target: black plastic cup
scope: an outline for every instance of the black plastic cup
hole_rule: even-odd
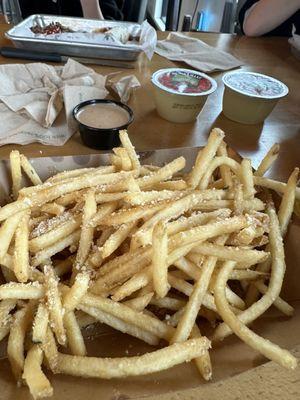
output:
[[[125,104],[117,101],[105,99],[93,99],[81,103],[76,106],[73,110],[73,116],[77,122],[79,127],[79,130],[82,142],[87,146],[91,148],[99,149],[104,150],[109,150],[115,147],[120,145],[119,131],[127,128],[132,122],[134,118],[133,115],[133,111]],[[97,103],[108,104],[113,104],[118,106],[124,109],[128,112],[128,122],[122,126],[102,129],[88,126],[82,123],[77,119],[77,115],[81,108]]]

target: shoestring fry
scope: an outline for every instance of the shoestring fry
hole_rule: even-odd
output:
[[[162,166],[142,165],[126,131],[119,132],[122,146],[114,149],[110,159],[111,165],[60,172],[43,182],[27,158],[17,151],[12,151],[10,158],[13,201],[0,208],[0,261],[3,278],[0,287],[0,341],[8,336],[7,355],[17,382],[27,385],[34,399],[50,396],[54,391],[44,371],[48,367],[53,373],[104,379],[149,374],[192,360],[204,380],[213,379],[213,366],[209,356],[215,342],[233,333],[251,347],[285,367],[293,369],[297,364],[296,359],[287,351],[259,336],[247,326],[273,305],[290,317],[294,309],[280,295],[286,267],[283,242],[300,190],[297,185],[299,171],[296,167],[286,184],[262,176],[279,155],[279,144],[273,145],[255,173],[249,159],[237,160],[230,156],[221,130],[215,127],[210,134],[206,146],[200,150],[191,171],[185,172],[186,159],[180,157]],[[104,324],[153,345],[153,351],[139,356],[116,358],[95,357],[87,352],[83,330],[90,324]],[[208,339],[202,326],[205,319],[217,326]],[[281,204],[276,211],[272,198],[274,190],[282,196]],[[24,173],[32,186],[22,187]],[[235,281],[235,285],[228,285],[228,281]]]

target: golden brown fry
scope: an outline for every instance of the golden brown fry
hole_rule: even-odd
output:
[[[153,286],[155,291],[158,298],[162,298],[165,297],[169,290],[170,286],[168,283],[168,266],[167,262],[168,250],[168,240],[166,228],[163,223],[159,223],[153,228],[152,248],[153,246],[152,257]]]
[[[54,273],[53,267],[50,265],[44,265],[44,272],[46,280],[46,292],[47,306],[49,313],[50,326],[51,326],[54,332],[58,342],[62,345],[65,345],[67,340],[63,320],[64,311],[62,306],[61,297],[58,286],[58,280]]]
[[[18,199],[19,192],[21,188],[22,178],[21,169],[21,165],[20,154],[17,150],[13,150],[10,154],[10,163],[12,179],[12,192],[14,200]]]
[[[235,267],[235,262],[231,261],[226,261],[218,276],[217,282],[215,286],[215,299],[218,311],[224,321],[233,329],[234,333],[250,346],[260,352],[268,358],[287,368],[294,369],[297,367],[297,359],[288,351],[282,349],[268,340],[264,339],[256,334],[244,325],[241,321],[240,317],[236,317],[230,309],[225,297],[225,287],[230,271]]]
[[[75,266],[77,270],[81,269],[87,257],[93,242],[94,228],[90,224],[90,220],[95,214],[97,210],[97,206],[95,198],[95,191],[91,190],[86,193],[85,199],[85,203],[83,211],[82,223],[79,244],[75,261]]]
[[[43,351],[39,345],[34,345],[27,354],[24,365],[24,371],[22,377],[26,382],[29,388],[30,392],[34,399],[38,399],[51,396],[53,395],[53,389],[49,381],[43,372],[41,366],[43,359]]]
[[[270,149],[264,157],[261,162],[254,174],[254,175],[259,176],[263,176],[271,166],[277,158],[279,153],[280,147],[281,146],[277,143],[275,143]]]
[[[30,302],[25,306],[17,311],[14,316],[13,322],[11,326],[7,347],[7,353],[10,364],[14,375],[17,381],[21,378],[23,372],[25,356],[24,358],[24,342],[26,333],[31,322],[33,313],[34,303]]]
[[[121,143],[127,152],[128,155],[131,161],[133,169],[139,172],[140,168],[139,156],[137,155],[133,146],[129,138],[126,130],[121,130],[119,134]]]
[[[189,187],[196,188],[200,182],[209,164],[215,155],[218,148],[224,137],[224,132],[217,128],[214,128],[211,132],[206,146],[201,150],[199,152],[194,166],[189,177],[188,181]]]
[[[22,216],[18,226],[15,233],[15,238],[14,261],[14,273],[16,277],[19,282],[26,282],[29,278],[29,272],[30,274],[29,267],[29,223],[30,213],[29,211],[25,211]]]
[[[80,356],[85,356],[87,352],[86,349],[84,341],[79,324],[78,323],[75,315],[73,311],[69,311],[65,313],[64,318],[64,324],[66,332],[68,344],[72,354]]]
[[[105,378],[117,378],[129,376],[143,375],[163,370],[184,362],[189,361],[193,358],[202,356],[206,350],[210,347],[210,343],[207,338],[203,338],[191,339],[183,343],[177,343],[162,349],[137,357],[117,358],[112,359],[108,358],[84,357],[72,356],[59,353],[58,358],[58,368],[57,372],[78,376]]]
[[[44,343],[46,338],[47,330],[49,319],[49,314],[47,308],[44,303],[40,303],[37,310],[36,314],[34,318],[32,329],[32,342],[35,343]]]

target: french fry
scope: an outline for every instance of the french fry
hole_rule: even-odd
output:
[[[13,322],[11,326],[7,347],[7,353],[10,364],[14,375],[17,381],[20,381],[23,371],[25,358],[24,355],[24,342],[26,333],[31,321],[33,313],[34,303],[30,302],[25,306],[17,311],[14,316]]]
[[[295,201],[295,197],[299,172],[299,168],[295,168],[295,169],[289,178],[284,192],[280,206],[278,212],[278,218],[280,226],[281,233],[283,237],[285,236],[291,216],[293,212]]]
[[[61,215],[65,211],[65,207],[62,205],[55,203],[57,202],[54,202],[45,204],[41,207],[41,211],[45,213],[56,215]]]
[[[105,242],[102,247],[100,251],[103,259],[108,257],[117,249],[118,249],[121,244],[129,235],[135,228],[137,224],[137,221],[133,221],[133,222],[121,225]]]
[[[46,279],[46,303],[49,314],[50,325],[52,326],[56,337],[59,344],[66,345],[67,340],[63,320],[63,315],[64,313],[61,300],[61,297],[58,286],[58,280],[53,271],[53,267],[49,265],[44,265],[44,272]]]
[[[153,286],[155,291],[158,298],[162,298],[165,297],[169,290],[170,286],[168,283],[168,267],[167,263],[168,249],[168,239],[166,229],[163,223],[158,223],[153,230],[152,247],[153,245],[152,258]]]
[[[75,265],[76,269],[80,270],[87,257],[93,242],[94,228],[89,223],[90,219],[95,215],[97,208],[94,191],[91,190],[87,192],[85,199],[85,203],[83,213],[81,230],[79,244],[77,253],[75,261]]]
[[[190,229],[184,232],[180,232],[175,235],[170,239],[170,243],[169,245],[171,249],[175,248],[178,246],[182,246],[201,241],[204,241],[210,238],[228,233],[236,232],[245,227],[249,224],[246,217],[241,216],[234,217],[200,226]]]
[[[81,302],[82,305],[97,308],[104,312],[108,313],[115,317],[123,320],[128,323],[135,325],[140,328],[145,329],[151,333],[159,337],[164,338],[168,340],[171,336],[173,332],[173,329],[157,319],[149,316],[142,313],[139,313],[125,305],[120,303],[115,302],[109,299],[97,296],[90,294],[86,294],[83,298]]]
[[[261,162],[254,174],[254,175],[259,176],[263,176],[271,166],[277,158],[279,153],[280,147],[281,146],[277,143],[275,143],[270,149],[264,157]]]
[[[215,155],[218,148],[224,137],[224,133],[218,128],[212,130],[208,139],[207,145],[199,152],[194,166],[188,179],[188,183],[190,187],[195,188],[198,186],[209,164]]]
[[[278,297],[273,303],[275,307],[279,309],[282,313],[290,317],[294,314],[294,308],[291,306],[286,302],[279,297]],[[262,294],[266,294],[268,290],[268,288],[263,282],[260,281],[253,283]]]
[[[22,377],[26,382],[29,388],[30,392],[34,399],[40,399],[38,398],[48,397],[53,395],[53,389],[49,381],[43,372],[41,368],[43,357],[43,351],[39,345],[34,345],[28,352],[25,360],[24,367],[24,371]]]
[[[255,194],[254,184],[253,177],[252,169],[250,160],[246,158],[242,160],[241,165],[241,180],[243,185],[243,189],[244,197],[246,200],[253,199]]]
[[[10,331],[10,329],[12,321],[12,316],[10,313],[15,307],[17,303],[17,301],[13,299],[5,299],[7,300],[2,300],[0,303],[0,341],[5,337],[7,336]]]
[[[192,292],[186,305],[182,317],[179,322],[176,330],[174,335],[171,340],[171,343],[187,340],[192,332],[198,313],[200,309],[208,288],[210,280],[218,259],[214,256],[210,256],[205,260],[201,270],[201,274],[199,278],[196,282],[193,288]],[[227,235],[217,239],[216,243],[221,245],[222,244],[224,245],[227,239]]]
[[[281,182],[270,179],[264,177],[254,176],[254,184],[265,188],[273,190],[280,194],[284,193],[286,189],[286,183]],[[297,187],[296,190],[295,196],[297,200],[300,200],[300,188]]]
[[[65,295],[63,301],[63,306],[65,310],[67,313],[70,311],[74,310],[88,290],[90,279],[89,273],[85,272],[81,272],[76,275],[74,283]]]
[[[56,242],[50,246],[45,248],[41,250],[36,253],[32,260],[32,267],[36,267],[40,265],[44,262],[46,261],[56,254],[60,252],[66,248],[73,245],[77,245],[79,241],[80,237],[80,230],[78,229],[64,238]]]
[[[151,267],[147,267],[147,268],[139,272],[134,275],[128,280],[119,288],[115,291],[112,297],[113,301],[120,301],[127,297],[136,291],[144,287],[149,283],[151,282],[152,276],[153,275]]]
[[[154,172],[150,175],[147,175],[137,179],[137,184],[138,182],[140,189],[145,189],[151,187],[161,181],[163,181],[169,179],[176,173],[183,169],[185,166],[185,160],[183,157],[179,157],[162,167],[158,170]]]
[[[26,282],[29,277],[29,221],[30,215],[29,211],[25,211],[21,218],[21,219],[15,233],[15,239],[14,262],[14,273],[16,277],[19,282]]]
[[[232,179],[231,172],[229,167],[225,165],[221,165],[220,168],[220,172],[221,178],[224,184],[224,186],[230,188],[232,185],[233,184]],[[226,142],[222,141],[219,146],[217,150],[217,155],[220,156],[227,157],[228,155]]]
[[[44,296],[45,291],[44,286],[36,282],[32,283],[19,283],[9,282],[11,283],[4,284],[0,286],[0,299],[38,299]]]
[[[97,174],[90,176],[80,176],[75,178],[69,182],[62,184],[57,184],[29,194],[28,197],[22,197],[21,199],[6,205],[0,209],[0,221],[4,220],[9,217],[19,212],[34,206],[41,205],[52,201],[65,194],[82,189],[90,187],[93,187],[107,183],[113,184],[123,180],[136,172],[130,171],[128,172],[124,172],[108,174]]]
[[[88,314],[98,321],[112,327],[121,332],[126,333],[143,341],[151,345],[158,345],[159,341],[159,337],[152,333],[151,333],[143,328],[139,327],[121,319],[109,313],[103,311],[98,308],[81,305],[78,308]]]
[[[207,338],[203,338],[191,339],[183,343],[177,343],[160,350],[140,356],[128,358],[117,358],[111,359],[107,358],[85,357],[72,356],[59,353],[58,358],[58,372],[78,376],[105,378],[118,378],[122,377],[148,374],[169,368],[173,366],[203,355],[204,351],[210,347],[210,343]]]
[[[132,299],[126,301],[124,304],[137,311],[143,311],[147,306],[150,302],[152,298],[154,293],[152,292],[150,292],[150,293],[142,295],[143,296],[136,297]]]
[[[278,214],[278,218],[280,226],[281,235],[284,237],[286,233],[288,226],[293,210],[295,202],[296,190],[297,181],[299,172],[299,170],[297,167],[292,173],[285,188],[285,189],[279,209]],[[250,286],[247,295],[246,300],[248,304],[252,304],[257,300],[258,296],[258,291],[256,286]],[[257,271],[264,272],[269,272],[271,265],[271,260],[267,260],[257,266]]]
[[[108,274],[98,278],[91,287],[91,291],[94,293],[98,293],[105,292],[115,287],[117,283],[122,283],[128,279],[132,275],[138,272],[144,268],[150,261],[151,254],[150,249],[146,250],[146,248],[143,252],[141,251],[139,255],[136,256],[134,260],[131,260],[124,264],[121,264],[114,269]]]
[[[54,372],[57,368],[58,358],[58,351],[54,336],[49,326],[48,326],[46,335],[46,339],[42,345],[42,348],[44,352],[45,358],[49,368]]]
[[[119,147],[113,149],[114,153],[120,158],[121,162],[120,169],[124,171],[129,171],[132,169],[141,167],[136,162],[134,167],[133,164],[130,158],[126,149],[127,148]]]
[[[13,150],[10,154],[10,161],[12,180],[12,192],[14,200],[18,199],[19,192],[21,188],[22,178],[21,169],[21,165],[20,154],[17,150]]]
[[[8,218],[2,225],[0,229],[0,260],[2,260],[6,255],[10,245],[11,241],[20,222],[23,217],[24,214],[20,212]]]
[[[82,334],[75,315],[73,311],[67,311],[64,316],[64,324],[66,332],[67,339],[68,345],[70,349],[72,354],[80,356],[85,356],[87,352]]]
[[[208,350],[204,350],[206,351],[201,356],[194,359],[194,362],[196,366],[204,380],[209,381],[212,379],[212,367],[210,358]],[[199,329],[196,323],[193,327],[191,334],[191,338],[201,338],[202,336]]]
[[[250,307],[239,315],[239,321],[243,324],[247,325],[256,319],[272,305],[274,301],[280,294],[283,278],[285,271],[284,251],[280,229],[279,222],[273,205],[269,202],[267,210],[270,220],[270,232],[269,234],[272,265],[271,275],[268,290],[264,296]],[[224,323],[219,325],[214,334],[214,339],[219,340],[231,333],[231,329]],[[231,271],[231,266],[226,268]],[[226,280],[227,278],[227,271],[226,273]]]
[[[42,182],[39,176],[33,166],[29,161],[25,155],[21,154],[20,157],[21,166],[25,173],[34,185],[38,185],[42,184]]]
[[[38,307],[34,318],[32,330],[32,342],[37,344],[45,342],[47,333],[47,329],[49,320],[49,314],[47,308],[44,303],[41,302]]]
[[[269,258],[269,253],[262,250],[245,249],[238,247],[226,246],[222,246],[215,244],[205,242],[199,244],[192,251],[198,254],[209,256],[214,256],[222,260],[232,260],[238,262],[242,264],[253,265],[264,261]]]
[[[256,334],[244,325],[244,324],[241,320],[241,316],[237,317],[234,314],[230,309],[225,297],[225,286],[230,272],[235,266],[235,261],[226,261],[218,276],[217,282],[215,288],[215,299],[218,311],[222,318],[234,331],[237,336],[241,338],[244,342],[264,355],[268,358],[287,368],[294,369],[297,367],[297,359],[288,351],[282,349],[268,340],[264,339]]]
[[[133,146],[129,138],[126,130],[121,130],[119,134],[120,138],[120,140],[130,159],[132,164],[133,169],[139,171],[140,169],[140,164],[138,155],[137,155]]]
[[[234,173],[234,174],[239,176],[240,174],[240,168],[241,170],[239,163],[231,158],[224,156],[220,156],[222,157],[215,157],[210,163],[207,169],[202,177],[198,188],[203,190],[208,188],[210,181],[210,180],[213,175],[213,173],[217,168],[226,167],[230,168]]]

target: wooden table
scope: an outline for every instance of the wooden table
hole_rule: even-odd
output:
[[[152,95],[150,79],[153,72],[161,68],[171,67],[176,64],[155,54],[150,62],[144,56],[140,57],[135,70],[124,70],[122,74],[134,73],[141,82],[142,87],[136,91],[129,104],[134,111],[135,119],[129,130],[130,136],[138,150],[179,147],[200,146],[206,142],[207,136],[211,128],[216,126],[222,128],[226,133],[226,139],[228,144],[243,155],[251,158],[255,167],[263,155],[273,143],[280,142],[282,153],[272,170],[272,175],[284,180],[293,167],[300,164],[300,61],[294,58],[290,51],[290,47],[286,38],[253,38],[241,37],[228,34],[206,33],[189,33],[209,44],[229,52],[243,61],[244,69],[268,74],[285,82],[290,90],[289,95],[279,103],[264,124],[258,125],[244,125],[228,120],[222,113],[222,99],[223,85],[221,80],[223,73],[215,73],[211,75],[218,81],[218,90],[210,96],[204,108],[195,123],[181,124],[174,124],[160,118],[156,112]],[[48,156],[79,154],[87,154],[97,152],[84,146],[81,142],[79,135],[75,134],[63,147],[57,147],[34,144],[23,146],[7,145],[0,148],[0,157],[7,157],[11,148],[17,148],[30,157],[40,157],[41,153]],[[4,38],[4,32],[8,29],[8,25],[0,24],[0,45],[10,45],[9,41]],[[105,67],[93,66],[98,73],[106,74],[119,69]],[[15,63],[15,60],[0,57],[0,63]],[[160,38],[166,37],[166,33],[159,33]]]

